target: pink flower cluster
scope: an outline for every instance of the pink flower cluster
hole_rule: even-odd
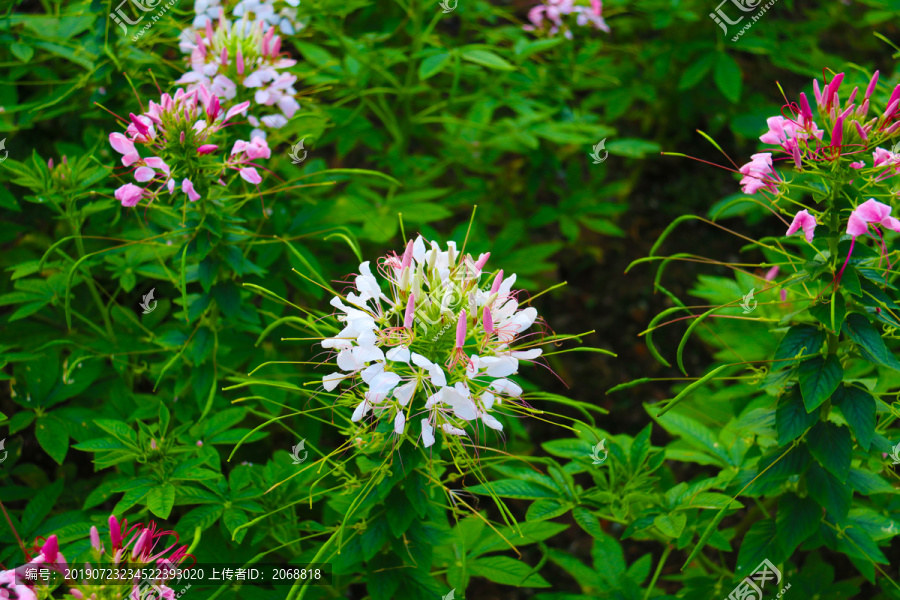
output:
[[[25,567],[33,567],[42,565],[52,570],[62,572],[68,564],[59,549],[57,535],[51,535],[43,544],[37,557],[28,559],[28,564],[13,570],[0,571],[0,599],[7,600],[37,600],[33,583],[29,583],[25,576]]]
[[[841,103],[839,89],[844,79],[844,73],[837,74],[830,82],[821,86],[817,80],[812,81],[819,116],[828,124],[821,130],[813,119],[812,109],[805,94],[799,94],[799,104],[792,103],[783,107],[789,110],[790,117],[777,116],[767,119],[768,131],[759,138],[762,142],[776,147],[773,152],[787,155],[798,169],[802,169],[805,162],[834,162],[846,156],[866,151],[900,131],[900,84],[895,87],[885,110],[881,115],[867,120],[871,97],[876,88],[879,76],[877,70],[868,84],[861,103],[855,104],[859,87],[853,89],[845,103]],[[764,163],[756,158],[772,154],[755,154],[753,160],[739,170],[745,175],[741,182],[744,192],[750,195],[762,190],[775,193],[781,179],[771,167],[771,159]],[[874,167],[891,166],[896,173],[900,169],[900,158],[884,149],[878,147],[874,152]],[[850,162],[850,167],[857,169],[866,168],[862,160]],[[824,137],[826,130],[830,130],[830,139],[826,142]]]
[[[140,115],[129,114],[130,122],[124,134],[116,132],[109,134],[111,147],[122,156],[122,166],[131,167],[135,181],[145,186],[128,183],[116,189],[115,196],[126,208],[135,206],[144,198],[156,199],[165,188],[171,196],[177,187],[193,202],[203,197],[197,188],[208,189],[212,180],[224,185],[222,164],[213,156],[221,145],[214,142],[222,130],[228,126],[234,117],[245,114],[251,103],[243,102],[224,110],[219,98],[202,84],[187,92],[179,88],[173,96],[163,94],[159,103],[150,101],[148,110]],[[269,158],[271,153],[264,139],[255,138],[250,144],[239,140],[237,144],[254,145],[252,155],[243,154],[225,161],[225,167],[237,170],[244,179],[257,185],[262,179],[254,167],[248,165],[249,159],[264,157]]]
[[[523,26],[525,30],[532,31],[541,30],[546,27],[546,21],[551,24],[548,30],[548,35],[554,35],[562,29],[566,38],[572,39],[574,35],[563,20],[563,16],[575,14],[577,25],[583,27],[590,24],[595,28],[609,33],[610,29],[602,16],[602,0],[590,0],[591,7],[575,4],[573,0],[547,0],[547,4],[543,4],[533,7],[527,15],[532,24]]]
[[[263,126],[273,129],[283,127],[299,108],[294,85],[297,79],[295,75],[280,71],[296,64],[295,60],[283,57],[281,53],[281,38],[276,35],[274,26],[264,29],[264,23],[260,21],[257,27],[250,27],[248,22],[241,21],[230,23],[221,11],[218,26],[214,29],[211,21],[206,21],[205,27],[194,31],[192,40],[190,34],[181,44],[182,51],[189,52],[191,70],[184,74],[176,83],[187,84],[189,90],[199,86],[206,86],[215,94],[227,100],[231,100],[237,97],[252,97],[256,105],[264,110],[268,107],[277,108],[276,112],[258,117],[252,114],[248,115],[248,120],[255,129],[251,136],[265,138],[267,134],[258,127]]]

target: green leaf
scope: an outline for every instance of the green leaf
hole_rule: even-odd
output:
[[[839,409],[852,430],[860,446],[867,452],[870,448],[875,431],[876,411],[876,400],[866,389],[853,385],[843,385],[838,387],[832,396],[833,405]]]
[[[801,392],[807,411],[811,412],[817,408],[832,395],[842,380],[844,372],[839,360],[834,354],[829,354],[827,358],[815,357],[802,362],[798,371]]]
[[[633,158],[643,158],[648,154],[658,154],[661,150],[661,146],[657,143],[639,139],[619,139],[608,142],[606,148],[611,155]]]
[[[21,519],[21,526],[23,531],[19,532],[24,536],[32,536],[50,512],[64,489],[64,481],[60,479],[52,484],[38,491],[30,501],[23,512]]]
[[[14,56],[24,63],[28,63],[33,56],[34,52],[33,48],[25,44],[15,42],[11,44],[10,49]]]
[[[175,486],[172,484],[165,484],[152,488],[147,495],[147,505],[149,509],[153,514],[162,519],[168,519],[174,505],[175,495]]]
[[[509,62],[492,52],[484,50],[467,50],[462,52],[461,57],[467,61],[494,69],[508,71],[516,69]]]
[[[529,507],[526,514],[526,520],[529,522],[535,522],[554,518],[566,513],[572,508],[572,505],[555,499],[545,499],[533,502]]]
[[[742,88],[742,81],[740,68],[733,58],[725,52],[721,52],[718,56],[715,64],[714,79],[716,85],[726,98],[732,103],[736,103],[740,100]]]
[[[779,543],[776,523],[774,519],[768,519],[755,522],[744,537],[740,545],[734,576],[743,578],[752,573],[763,560],[767,559],[776,564],[781,563],[785,557]]]
[[[850,507],[852,496],[852,489],[814,462],[807,471],[807,486],[811,497],[830,514],[835,522],[842,523],[846,518]]]
[[[710,70],[712,68],[716,55],[712,53],[704,53],[697,59],[692,62],[684,71],[680,79],[678,86],[678,91],[684,91],[692,88],[697,85]]]
[[[808,497],[802,498],[791,493],[780,496],[777,517],[777,526],[778,540],[784,556],[791,556],[797,547],[816,532],[822,519],[822,511],[814,500]]]
[[[887,348],[879,332],[869,321],[866,317],[858,313],[850,313],[843,324],[842,331],[852,339],[858,346],[862,357],[869,362],[882,365],[900,372],[900,362]]]
[[[619,589],[621,585],[621,579],[627,570],[622,547],[618,540],[604,533],[600,537],[596,537],[591,552],[594,568],[604,587],[611,589]]]
[[[557,499],[560,494],[537,484],[529,482],[512,479],[504,479],[486,484],[481,484],[467,488],[467,491],[476,494],[486,495],[495,494],[500,497],[519,499],[541,499],[548,498]]]
[[[838,293],[834,295],[834,306],[831,301],[827,303],[823,302],[817,303],[809,307],[810,314],[831,331],[835,332],[839,331],[846,316],[846,304],[842,294]],[[832,323],[832,307],[834,310],[834,323]]]
[[[683,512],[677,512],[675,513],[659,515],[654,519],[654,525],[666,536],[677,539],[683,531],[687,521],[687,515]]]
[[[896,490],[886,481],[877,475],[873,473],[859,469],[851,468],[847,483],[855,490],[861,494],[867,496],[879,493],[886,493],[895,494]]]
[[[429,57],[423,60],[419,67],[418,74],[420,80],[425,80],[441,72],[445,68],[449,61],[450,57],[450,53],[441,53]]]
[[[125,444],[137,447],[137,434],[125,423],[120,421],[103,419],[96,419],[93,423]]]
[[[469,563],[470,574],[483,577],[493,582],[511,586],[541,588],[550,587],[552,585],[536,573],[532,573],[532,568],[525,563],[506,556],[490,556],[486,557],[480,557]]]
[[[398,488],[393,488],[386,502],[387,507],[386,511],[387,519],[391,531],[396,538],[400,538],[409,527],[414,518],[416,518],[416,512],[410,508],[402,491]]]
[[[573,515],[579,526],[596,539],[600,539],[606,536],[600,525],[597,517],[587,509],[583,507],[575,507],[573,510]]]
[[[52,414],[48,414],[38,419],[35,428],[35,435],[40,445],[54,461],[61,465],[66,457],[69,446],[69,438],[68,431],[64,423]]]
[[[846,481],[849,472],[852,455],[852,442],[849,430],[830,422],[820,422],[807,434],[807,444],[811,454],[830,472],[840,481]]]
[[[796,357],[816,355],[826,340],[826,333],[821,329],[811,325],[804,324],[791,327],[779,343],[775,355],[775,361],[780,361],[777,366],[788,366],[796,362]]]
[[[818,422],[819,418],[818,412],[808,412],[802,398],[798,387],[794,386],[791,390],[782,395],[778,400],[776,411],[776,422],[777,438],[779,446],[784,446],[801,435],[808,429]]]
[[[239,527],[249,522],[249,519],[245,511],[235,507],[231,507],[224,510],[222,521],[230,533],[232,533],[233,539],[240,545],[245,535],[249,532],[249,528],[242,529],[235,534],[235,530]]]

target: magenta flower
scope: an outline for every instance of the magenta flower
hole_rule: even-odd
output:
[[[137,205],[141,200],[143,193],[143,189],[133,184],[129,183],[124,185],[117,189],[114,195],[117,200],[119,200],[124,207],[132,207]]]
[[[740,168],[740,172],[745,175],[740,182],[743,192],[751,195],[762,189],[766,190],[773,193],[777,193],[778,189],[777,185],[782,181],[780,177],[773,168],[772,157],[772,153],[759,153],[751,156],[752,160],[748,163]]]
[[[767,119],[768,131],[759,138],[762,142],[779,146],[788,153],[793,153],[795,148],[799,148],[799,140],[804,140],[815,137],[821,140],[824,132],[817,127],[810,112],[807,122],[805,113],[808,108],[808,103],[801,113],[805,121],[804,126],[780,116],[771,117]],[[801,101],[806,102],[804,95]]]
[[[852,212],[848,222],[847,233],[854,238],[867,233],[869,223],[876,225],[881,225],[887,229],[894,231],[900,232],[900,220],[890,216],[891,211],[891,207],[873,199],[869,199],[858,207]]]
[[[136,149],[133,142],[124,135],[115,131],[108,136],[113,149],[123,155],[121,163],[125,166],[129,166],[140,159],[139,154]]]
[[[193,184],[189,179],[185,178],[182,182],[181,187],[182,191],[186,193],[190,201],[193,202],[201,198],[201,197],[195,190]]]
[[[814,235],[814,231],[817,224],[815,217],[811,215],[808,211],[804,209],[798,212],[795,216],[785,235],[792,235],[802,228],[807,242],[812,242]]]

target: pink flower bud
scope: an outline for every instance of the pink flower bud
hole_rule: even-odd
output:
[[[853,123],[857,131],[857,132],[864,141],[867,140],[867,135],[864,129],[860,124],[858,121],[853,121]]]
[[[101,544],[100,542],[98,529],[93,525],[90,530],[90,535],[91,545],[95,550],[100,551],[102,550]]]
[[[196,444],[198,447],[202,447],[203,446],[203,442],[200,440],[199,439],[196,443]]]
[[[207,19],[205,28],[206,32],[206,38],[211,41],[214,36],[212,21],[211,19]]]
[[[185,142],[185,133],[183,130],[180,134],[180,143],[184,144],[183,143]]]
[[[900,99],[892,101],[888,106],[884,113],[884,118],[887,119],[892,118],[893,114],[897,109],[900,104]]]
[[[401,269],[409,267],[411,263],[413,256],[413,247],[414,243],[413,240],[409,240],[402,258]]]
[[[59,548],[57,536],[55,534],[50,536],[47,539],[41,549],[41,553],[45,558],[48,563],[56,563]]]
[[[206,144],[200,146],[196,152],[201,155],[209,154],[215,152],[218,148],[218,146],[214,144]]]
[[[857,95],[858,91],[858,85],[856,88],[855,86],[847,102],[848,107],[854,103],[855,96]]]
[[[501,269],[498,273],[493,283],[491,288],[490,293],[491,294],[497,293],[502,283],[504,271]]]
[[[157,444],[155,439],[151,439],[151,443],[150,445],[152,450],[156,450],[158,449]]]
[[[108,520],[110,531],[110,537],[112,545],[114,549],[120,549],[122,541],[120,524],[114,515],[111,515]]]
[[[150,533],[150,529],[144,529],[140,535],[132,551],[132,559],[136,559],[143,549],[143,548],[148,541]]]
[[[876,87],[879,76],[879,72],[880,71],[876,70],[871,79],[866,90],[865,96],[865,100],[868,100],[874,91]]]
[[[237,72],[239,76],[242,76],[245,68],[243,56],[240,47],[237,48],[236,60]]]
[[[47,165],[48,165],[48,169],[52,170],[54,165],[52,157],[50,160],[49,158]]]
[[[227,66],[228,62],[228,53],[226,48],[222,48],[220,56],[220,62],[222,66]]]
[[[414,294],[410,294],[405,312],[404,319],[404,327],[408,329],[412,327],[413,323],[414,316],[415,302],[415,298]]]
[[[76,598],[78,600],[83,600],[84,597],[82,592],[80,590],[72,588],[71,590],[70,588],[69,594]]]
[[[487,252],[479,257],[475,264],[476,270],[480,272],[483,268],[488,260],[490,256],[490,252]]]
[[[800,93],[800,102],[801,114],[804,121],[812,120],[813,115],[810,106],[806,97],[804,93]]]
[[[196,44],[199,52],[201,56],[205,58],[207,54],[207,51],[200,32],[199,31],[195,33],[196,39]],[[207,21],[207,25],[209,25],[210,21]]]
[[[483,325],[485,330],[489,335],[493,333],[494,329],[492,315],[489,306],[484,306],[483,311]]]
[[[457,326],[456,333],[456,348],[461,349],[464,344],[466,336],[467,323],[466,321],[467,317],[465,309],[460,314]]]

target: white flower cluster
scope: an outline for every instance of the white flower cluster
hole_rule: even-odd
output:
[[[391,254],[382,260],[379,270],[391,289],[385,295],[368,262],[362,263],[354,282],[355,290],[331,300],[344,327],[337,336],[322,341],[322,347],[336,352],[337,371],[323,377],[324,390],[331,391],[344,381],[352,383],[351,390],[362,390],[362,400],[356,407],[351,421],[358,422],[371,412],[377,421],[391,419],[395,434],[404,435],[407,421],[420,417],[422,441],[427,448],[435,442],[434,431],[438,427],[447,435],[466,435],[466,424],[478,420],[491,429],[502,430],[502,424],[490,413],[496,406],[522,395],[522,388],[507,377],[517,373],[520,359],[530,361],[540,357],[541,349],[513,349],[518,336],[535,322],[538,312],[532,307],[521,309],[511,288],[517,278],[514,274],[504,279],[502,270],[485,278],[493,285],[482,287],[483,268],[490,254],[482,254],[476,262],[471,256],[461,257],[452,241],[444,252],[432,241],[428,250],[422,236],[409,242],[403,255]]]

